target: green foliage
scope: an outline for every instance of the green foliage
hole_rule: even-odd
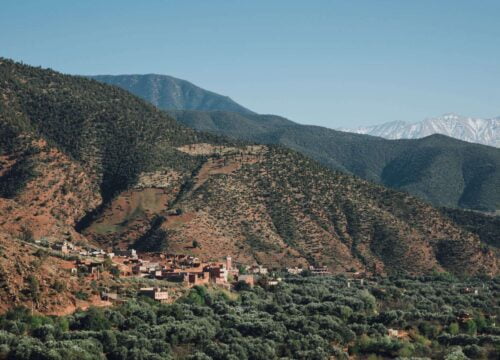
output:
[[[455,322],[454,322],[449,325],[449,327],[448,332],[452,335],[456,335],[458,334],[460,330],[459,325]]]
[[[88,300],[89,298],[89,294],[86,292],[82,291],[78,291],[74,293],[75,298],[79,299],[80,300]]]
[[[30,298],[33,302],[38,303],[40,300],[40,285],[38,279],[33,275],[29,275],[27,278],[27,294],[28,292]]]
[[[473,319],[469,319],[465,324],[466,333],[470,335],[476,335],[477,331],[477,326],[474,320]]]
[[[224,292],[202,286],[193,287],[183,298],[172,304],[160,304],[148,299],[138,299],[107,309],[93,307],[64,317],[50,317],[34,315],[26,308],[15,308],[0,317],[0,352],[10,359],[169,359],[176,358],[199,359],[278,359],[283,358],[304,359],[347,359],[349,355],[341,349],[347,349],[352,358],[366,358],[375,359],[404,357],[450,359],[466,359],[498,358],[499,331],[489,319],[499,311],[496,296],[499,286],[499,279],[493,279],[486,283],[481,297],[461,294],[461,288],[479,283],[478,279],[446,281],[428,277],[405,277],[377,279],[366,284],[354,283],[348,289],[344,277],[287,277],[278,289],[265,290],[257,286],[240,291],[237,297],[227,297]],[[459,333],[458,317],[464,311],[475,314],[482,324],[473,326],[471,320],[463,324],[463,332]],[[389,335],[388,328],[407,332],[409,336],[401,338]],[[453,309],[449,313],[441,311],[444,305]]]

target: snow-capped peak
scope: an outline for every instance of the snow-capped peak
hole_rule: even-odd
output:
[[[414,123],[409,123],[402,121],[395,121],[373,126],[366,127],[362,127],[352,130],[345,130],[351,132],[383,137],[389,139],[411,139],[420,138],[434,134],[441,134],[456,138],[461,140],[488,145],[496,147],[500,147],[500,117],[488,119],[465,117],[452,113],[448,113],[439,117],[433,118],[428,118],[422,121]]]

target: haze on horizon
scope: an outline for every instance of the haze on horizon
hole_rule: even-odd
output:
[[[478,2],[461,0],[431,1],[336,1],[320,0],[312,2],[292,1],[168,1],[153,0],[146,2],[123,0],[72,2],[53,0],[43,1],[4,2],[0,16],[0,56],[73,74],[133,74],[158,73],[184,79],[204,88],[230,97],[244,106],[257,112],[281,115],[301,123],[320,125],[332,128],[364,126],[398,120],[412,122],[450,112],[476,117],[492,117],[500,115],[498,103],[500,96],[500,28],[498,24],[500,2],[492,0]]]

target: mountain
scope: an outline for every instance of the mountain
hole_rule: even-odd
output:
[[[192,128],[243,140],[267,144],[280,144],[300,152],[331,168],[354,174],[365,179],[413,194],[437,206],[460,207],[486,211],[494,211],[500,208],[500,149],[461,141],[440,135],[433,135],[422,139],[412,140],[388,140],[381,138],[338,131],[316,126],[301,125],[281,117],[269,115],[247,115],[218,111],[207,112],[193,111],[169,111],[169,114],[182,123]]]
[[[6,257],[0,257],[0,305],[23,303],[24,294],[36,284],[46,295],[38,306],[48,310],[60,307],[77,306],[75,291],[81,286],[91,287],[89,283],[70,280],[64,264],[49,253],[40,252],[32,240],[66,240],[110,249],[131,247],[144,251],[165,251],[191,254],[207,259],[218,259],[230,253],[237,262],[251,264],[260,263],[270,267],[316,264],[328,265],[333,272],[342,272],[352,269],[390,273],[405,272],[417,274],[444,270],[459,274],[498,274],[498,261],[494,246],[482,241],[476,228],[459,225],[436,209],[406,193],[395,191],[327,168],[297,152],[276,145],[256,145],[230,140],[187,128],[151,105],[121,89],[81,77],[76,77],[0,59],[0,249]],[[72,292],[54,291],[56,281],[67,281]]]
[[[279,144],[300,152],[316,160],[332,169],[339,170],[400,190],[409,192],[437,206],[458,207],[486,211],[494,211],[500,208],[500,150],[456,140],[444,136],[434,135],[423,139],[391,141],[375,137],[338,131],[316,126],[301,125],[279,116],[258,114],[241,111],[226,111],[221,107],[214,106],[211,111],[177,110],[174,106],[158,105],[178,121],[196,130],[227,136],[235,139],[265,144]],[[110,76],[106,82],[111,81],[115,84],[154,104],[158,104],[157,98],[161,95],[150,95],[159,91],[157,87],[150,85],[143,87],[131,87],[130,77],[125,78],[129,81],[122,83],[117,82],[120,77]],[[149,75],[137,76],[138,82],[148,84]],[[172,96],[166,88],[161,96],[168,98]],[[475,123],[478,130],[482,124],[478,119]]]
[[[161,109],[168,109],[175,110],[179,109],[198,110],[220,110],[231,111],[246,114],[252,114],[253,112],[238,104],[228,97],[220,95],[210,91],[205,90],[187,81],[164,75],[149,74],[147,75],[98,75],[89,77],[99,81],[121,87],[150,102]]]
[[[477,118],[465,117],[454,114],[447,114],[440,117],[427,119],[420,122],[412,123],[408,123],[401,121],[389,122],[384,124],[359,128],[352,130],[345,130],[356,133],[377,136],[389,139],[416,139],[435,134],[441,134],[465,141],[487,145],[496,147],[500,147],[500,118],[485,119]]]

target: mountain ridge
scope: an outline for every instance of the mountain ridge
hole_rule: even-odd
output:
[[[90,75],[86,77],[113,85],[121,87],[131,92],[136,94],[140,93],[139,97],[147,100],[159,108],[180,109],[203,110],[221,109],[229,111],[233,111],[245,114],[253,114],[252,111],[240,105],[227,96],[221,95],[211,91],[203,89],[188,81],[167,75],[162,75],[151,73],[143,75],[132,74],[124,75]]]
[[[460,141],[437,133],[421,139],[407,139],[389,140],[378,137],[338,131],[317,126],[301,125],[284,118],[272,115],[247,115],[218,111],[207,112],[180,110],[167,112],[182,123],[192,128],[247,141],[268,144],[281,144],[304,154],[331,168],[354,174],[362,178],[401,190],[408,191],[438,206],[461,207],[485,211],[494,211],[500,208],[500,194],[496,189],[500,187],[500,150],[492,147]]]

